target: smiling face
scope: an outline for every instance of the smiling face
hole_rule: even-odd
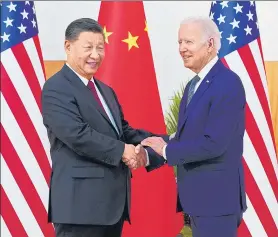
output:
[[[97,71],[101,64],[104,58],[105,54],[104,45],[105,43],[103,34],[96,32],[92,32],[81,32],[76,40],[71,41],[66,39],[65,44],[65,49],[67,56],[67,62],[73,69],[75,71],[82,76],[90,80]]]
[[[184,67],[188,68],[196,73],[200,72],[203,67],[207,64],[210,59],[213,48],[214,43],[212,38],[206,39],[203,34],[201,25],[197,23],[190,23],[186,24],[181,24],[178,35],[179,51],[184,63]]]

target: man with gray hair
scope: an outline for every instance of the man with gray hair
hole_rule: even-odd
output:
[[[193,71],[195,75],[186,87],[181,101],[179,115],[177,131],[175,137],[167,143],[161,138],[157,137],[146,138],[141,144],[152,147],[156,152],[165,158],[170,166],[177,165],[177,177],[179,201],[184,212],[190,215],[193,237],[235,237],[242,218],[242,214],[246,209],[246,202],[242,159],[243,149],[243,139],[245,128],[245,107],[246,101],[244,87],[238,75],[227,68],[223,64],[217,57],[217,53],[221,46],[219,29],[211,19],[202,17],[187,18],[181,23],[178,35],[179,51],[185,67]]]

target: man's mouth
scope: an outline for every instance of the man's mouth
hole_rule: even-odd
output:
[[[183,56],[183,59],[186,60],[187,60],[193,56]]]
[[[97,66],[97,62],[87,62],[87,63],[91,68],[95,68]]]

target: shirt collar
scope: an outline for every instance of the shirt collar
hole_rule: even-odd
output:
[[[84,84],[86,87],[88,84],[89,83],[89,80],[84,77],[83,77],[80,75],[71,67],[70,66],[67,62],[66,65],[77,75]],[[92,81],[94,83],[95,83],[93,77],[90,81]]]
[[[201,80],[203,80],[212,68],[217,62],[218,60],[218,56],[215,56],[202,70],[198,73],[198,77],[199,76]]]

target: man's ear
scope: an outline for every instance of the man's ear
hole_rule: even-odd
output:
[[[71,49],[71,45],[70,41],[66,40],[65,39],[64,48],[67,55],[70,54]]]
[[[208,41],[208,51],[211,52],[212,52],[215,47],[215,45],[214,38],[210,38]]]

